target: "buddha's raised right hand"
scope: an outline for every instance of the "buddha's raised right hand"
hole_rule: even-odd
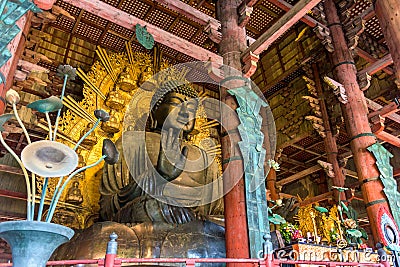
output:
[[[188,150],[187,146],[182,146],[182,150],[179,138],[179,133],[172,128],[170,128],[166,131],[162,129],[161,136],[160,152],[158,157],[157,168],[158,173],[164,177],[167,181],[171,181],[177,178],[182,172],[185,166]]]

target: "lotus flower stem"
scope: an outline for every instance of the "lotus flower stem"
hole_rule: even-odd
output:
[[[17,111],[16,104],[12,104],[14,114],[19,124],[22,129],[27,140],[28,144],[31,144],[31,141],[28,133],[24,125],[19,116]]]
[[[31,207],[32,195],[30,186],[30,182],[28,173],[22,162],[18,156],[15,153],[5,142],[1,133],[0,134],[0,141],[1,143],[8,152],[13,156],[20,166],[22,170],[26,181],[27,191],[27,220],[32,222],[33,218],[31,214]]]
[[[44,202],[47,190],[48,182],[48,177],[45,177],[44,179],[44,183],[42,188],[42,192],[40,202],[37,218],[37,221],[41,221],[42,211],[43,213]]]
[[[89,168],[93,167],[104,161],[102,160],[108,156],[104,155],[101,157],[95,162],[91,164],[76,170],[68,176],[68,177],[61,188],[58,192],[56,197],[54,200],[54,204],[52,200],[50,211],[49,209],[49,211],[48,218],[46,218],[46,222],[50,222],[52,218],[58,201],[61,196],[62,193],[66,186],[73,177],[77,174]]]
[[[76,151],[76,150],[84,139],[95,130],[95,129],[99,124],[101,120],[102,119],[98,119],[90,130],[78,141],[73,150]]]
[[[34,219],[35,205],[35,200],[36,184],[36,179],[35,179],[36,177],[34,173],[31,173],[31,184],[32,190],[31,188],[32,195],[32,199],[31,212],[32,220]]]
[[[52,127],[50,117],[48,112],[45,112],[45,115],[47,120],[49,131],[49,140],[52,140],[52,135],[53,137],[52,132]]]
[[[52,140],[50,135],[50,140],[55,141],[56,139],[56,135],[58,127],[60,115],[61,115],[61,110],[60,108],[57,112],[57,116],[56,119],[54,133],[53,138]],[[62,94],[61,92],[60,100],[62,101],[64,97],[66,85],[69,76],[68,74],[64,74],[64,81],[62,89]]]
[[[51,203],[50,201],[49,211],[51,210],[54,204],[54,201],[59,189],[61,184],[64,177],[60,177],[58,182],[55,188],[52,198]],[[46,217],[46,221],[51,221],[51,217],[49,220],[49,212],[48,212]]]
[[[35,175],[33,172],[31,175],[31,181],[30,185],[31,187],[29,196],[31,197],[31,200],[28,202],[31,210],[28,214],[29,215],[28,220],[33,220],[35,207],[35,198],[36,186]],[[17,110],[16,103],[13,103],[12,106],[14,115],[17,119],[18,123],[22,129],[27,140],[28,144],[31,144],[31,140],[29,135],[24,124],[20,118]],[[27,186],[29,186],[29,183],[27,183]],[[21,166],[23,165],[21,161]]]

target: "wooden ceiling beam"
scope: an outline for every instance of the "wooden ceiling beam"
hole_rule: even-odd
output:
[[[384,141],[393,145],[397,147],[400,147],[400,138],[397,137],[391,134],[384,131],[380,131],[382,132],[377,132],[375,133],[376,137],[383,141]]]
[[[294,156],[304,151],[308,153],[312,154],[319,157],[322,155],[318,153],[310,150],[308,148],[304,148],[301,146],[294,144],[290,145],[294,147],[295,147],[295,148],[300,150],[300,151],[293,154],[290,156]]]
[[[286,13],[275,23],[265,32],[248,48],[242,53],[242,58],[251,53],[259,55],[271,45],[275,41],[288,30],[292,26],[296,23],[310,10],[322,0],[301,0]]]
[[[4,172],[17,175],[23,175],[23,173],[21,169],[16,167],[8,166],[9,165],[0,164],[0,172]]]
[[[166,7],[171,10],[176,12],[185,17],[201,25],[205,26],[209,24],[211,24],[217,27],[217,29],[221,27],[220,21],[208,15],[189,5],[179,0],[156,0],[154,1]]]
[[[307,167],[305,162],[298,161],[294,159],[288,157],[287,155],[282,153],[280,159],[281,160],[288,163],[296,166],[297,167],[301,167],[305,168],[309,167],[308,165]]]
[[[0,195],[1,197],[14,198],[12,199],[26,200],[27,198],[26,194],[24,193],[19,192],[15,192],[7,190],[0,189]]]
[[[355,51],[357,54],[359,56],[370,63],[374,63],[378,60],[369,54],[365,51],[358,47],[355,50]],[[394,73],[393,69],[388,67],[384,67],[383,70],[384,72],[390,75],[393,75]]]
[[[331,199],[334,192],[330,191],[310,198],[300,202],[299,205],[301,207],[302,207],[316,203],[326,200]]]
[[[393,60],[391,54],[387,54],[382,58],[378,60],[377,60],[362,70],[358,72],[358,75],[363,75],[361,74],[367,73],[370,75],[372,75],[384,69],[392,64],[393,64]]]
[[[283,0],[268,0],[268,1],[281,9],[287,12],[293,8],[293,5],[290,4]],[[307,15],[306,15],[300,19],[303,22],[307,25],[313,28],[319,24],[320,24],[318,21]],[[326,26],[320,25],[324,27]]]
[[[383,106],[377,103],[370,99],[366,98],[366,101],[368,108],[373,109],[371,110],[375,111],[379,110],[383,108]],[[393,113],[387,116],[387,118],[389,118],[394,121],[398,123],[400,123],[400,115],[396,113]]]
[[[394,102],[391,103],[386,105],[382,107],[382,108],[368,114],[368,118],[370,119],[376,116],[384,117],[388,117],[391,114],[395,113],[400,110],[399,109],[398,104]]]
[[[132,30],[134,30],[136,24],[147,27],[147,31],[153,36],[155,41],[165,45],[184,54],[189,55],[198,60],[205,61],[211,60],[212,62],[223,65],[222,57],[190,42],[171,33],[146,22],[106,3],[99,0],[65,0],[63,1],[77,7],[83,9],[88,12],[101,17],[122,27]]]
[[[323,169],[320,165],[316,165],[309,168],[297,173],[293,175],[278,181],[276,183],[277,186],[282,186],[288,184],[304,177],[308,175]]]

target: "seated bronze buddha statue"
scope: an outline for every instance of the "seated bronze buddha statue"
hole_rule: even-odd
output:
[[[194,129],[196,112],[198,104],[197,94],[189,85],[177,86],[171,81],[161,86],[151,100],[152,108],[147,130],[137,128],[137,125],[145,125],[138,121],[123,133],[123,138],[117,141],[117,146],[121,153],[120,161],[113,165],[104,165],[100,191],[100,221],[92,226],[75,235],[71,241],[56,253],[66,259],[66,254],[71,259],[82,259],[104,257],[104,249],[112,232],[118,234],[118,257],[146,257],[151,258],[164,257],[225,257],[224,227],[207,220],[207,216],[213,213],[215,206],[220,205],[215,200],[222,196],[222,182],[216,162],[202,149],[187,142],[186,138]]]
[[[120,149],[124,144],[123,155],[118,164],[104,167],[101,188],[100,213],[101,219],[122,222],[138,223],[148,221],[164,221],[168,223],[185,223],[193,220],[196,215],[207,216],[212,208],[212,202],[219,193],[221,197],[222,184],[218,182],[218,168],[216,162],[205,151],[198,147],[187,143],[185,138],[193,131],[195,124],[195,118],[198,104],[197,93],[189,86],[176,86],[174,82],[166,82],[153,97],[151,105],[153,106],[150,117],[151,121],[150,131],[145,134],[140,131],[125,131],[122,139],[117,142]]]

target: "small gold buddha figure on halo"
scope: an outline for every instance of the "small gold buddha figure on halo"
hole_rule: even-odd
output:
[[[120,120],[118,112],[114,111],[116,110],[111,110],[110,113],[110,117],[109,121],[105,122],[102,123],[101,128],[104,131],[108,133],[112,134],[116,133],[120,131]]]
[[[83,201],[83,196],[80,189],[79,188],[79,183],[78,181],[74,181],[72,185],[69,189],[67,194],[65,202],[77,205],[80,205]]]
[[[121,92],[119,92],[118,87],[117,85],[114,90],[110,91],[107,98],[105,102],[106,106],[107,106],[112,109],[119,110],[123,109],[125,105],[125,98]]]
[[[77,150],[76,151],[76,152],[78,156],[78,167],[80,168],[86,166],[86,163],[84,158],[82,154],[82,148],[78,146]],[[96,144],[97,142],[97,136],[96,138]]]
[[[82,142],[83,145],[91,147],[97,144],[97,138],[94,131],[86,137]],[[93,123],[88,123],[84,130],[81,131],[80,138],[81,138],[93,127]]]
[[[139,82],[140,86],[141,85],[145,82],[150,82],[154,83],[153,76],[153,68],[152,70],[151,66],[146,66],[148,67],[145,67],[140,75]]]
[[[120,89],[126,92],[130,92],[138,88],[137,84],[138,74],[135,70],[131,65],[128,65],[124,71],[120,74],[119,79],[117,83]]]

